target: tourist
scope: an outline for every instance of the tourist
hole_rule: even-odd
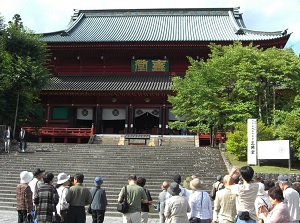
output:
[[[188,201],[188,198],[189,194],[187,190],[180,185],[181,183],[181,175],[178,174],[174,175],[173,180],[173,181],[178,184],[181,191],[179,195],[185,197]],[[166,199],[168,199],[172,196],[168,193],[166,196]]]
[[[145,192],[147,197],[148,203],[141,203],[141,211],[142,209],[141,216],[141,223],[147,223],[148,221],[149,210],[149,206],[152,202],[153,199],[152,198],[150,192],[147,188],[144,187],[146,183],[146,178],[142,177],[139,177],[137,180],[137,185],[143,188]]]
[[[270,188],[272,188],[274,185],[275,187],[275,184],[273,180],[264,180],[264,185],[266,193]]]
[[[210,198],[208,193],[204,191],[201,190],[202,183],[201,182],[199,178],[198,178],[191,180],[190,185],[191,189],[194,190],[194,194],[193,192],[190,197],[188,202],[191,209],[190,217],[190,221],[197,223],[201,221],[201,223],[210,223],[212,219],[212,206]]]
[[[165,204],[167,192],[167,188],[168,189],[170,185],[168,181],[164,181],[161,186],[162,191],[159,194],[159,213],[160,223],[165,223],[165,215],[164,217]]]
[[[299,223],[300,218],[299,207],[299,193],[291,187],[290,188],[289,183],[288,176],[282,174],[278,176],[278,184],[281,189],[283,192],[284,201],[287,205],[289,211],[290,217],[289,223]]]
[[[66,200],[66,195],[68,194],[69,188],[69,181],[70,175],[68,175],[64,173],[60,173],[57,178],[58,180],[56,186],[59,197],[59,201],[56,207],[57,211],[57,212],[61,217],[61,221],[62,223],[66,223],[68,222],[67,218],[67,214],[69,206],[69,204]]]
[[[59,198],[57,191],[53,186],[52,183],[53,183],[54,175],[50,172],[46,172],[43,177],[44,184],[39,188],[35,195],[34,199],[34,203],[36,206],[36,211],[37,221],[40,223],[48,222],[52,222],[53,218],[53,213],[56,213],[56,205],[58,204]]]
[[[5,130],[3,135],[5,151],[6,153],[10,153],[11,141],[12,135],[11,128],[12,127],[8,126],[7,130]]]
[[[186,177],[183,183],[183,188],[186,189],[187,193],[188,191],[188,196],[189,196],[194,192],[190,187],[190,183],[193,179],[192,176],[187,176],[189,177]]]
[[[275,187],[270,188],[268,192],[271,202],[273,206],[272,210],[269,212],[265,206],[261,205],[259,209],[259,219],[262,219],[264,223],[286,223],[290,222],[290,216],[289,211],[287,206],[283,201],[284,199],[282,190],[277,186],[273,186]]]
[[[268,195],[265,190],[264,184],[263,184],[260,182],[258,182],[259,188],[257,195],[257,197],[255,201],[255,207],[257,215],[259,214],[258,212],[260,207],[263,206],[265,206],[267,210],[270,210],[272,207],[272,205]]]
[[[27,221],[28,215],[31,215],[31,212],[33,208],[32,196],[32,192],[29,185],[27,184],[32,180],[33,176],[33,173],[25,171],[24,171],[20,173],[20,184],[17,186],[16,191],[16,206],[18,214],[18,223],[28,222]]]
[[[89,205],[92,201],[92,197],[89,191],[89,189],[84,187],[83,183],[84,179],[84,175],[80,173],[74,175],[74,186],[70,187],[68,193],[66,197],[66,200],[69,204],[69,209],[67,214],[67,218],[69,223],[85,223],[86,219],[85,206]]]
[[[254,175],[254,171],[252,167],[248,166],[244,166],[240,168],[239,175],[241,176],[243,184],[238,184],[232,185],[230,186],[231,192],[237,195],[236,203],[237,213],[238,214],[237,218],[237,222],[240,223],[256,223],[257,217],[255,209],[255,200],[258,192],[259,186],[257,183],[251,183],[251,181]],[[230,177],[233,177],[238,174],[238,167],[234,166],[231,171],[230,173]]]
[[[229,175],[225,175],[223,179],[223,183],[225,187],[225,188],[216,192],[216,196],[214,201],[213,222],[226,223],[234,223],[237,212],[236,211],[236,194],[231,193],[230,185],[234,185],[233,179],[231,179]]]
[[[172,182],[169,187],[167,191],[171,196],[170,198],[166,200],[166,203],[164,213],[166,219],[165,223],[189,223],[187,213],[191,211],[191,209],[186,198],[179,195],[181,191],[181,190],[178,183],[174,182]]]
[[[27,144],[26,139],[27,135],[25,130],[22,126],[19,134],[20,142],[19,148],[20,146],[20,151],[25,152],[26,148],[27,148]]]
[[[43,175],[45,171],[39,168],[37,168],[33,173],[34,177],[33,180],[30,181],[29,184],[30,187],[32,192],[32,201],[34,202],[34,198],[37,192],[42,185],[43,183]],[[36,216],[36,207],[34,203],[33,202],[33,205],[32,216],[35,223],[37,223]]]
[[[127,213],[123,213],[123,223],[140,223],[141,221],[141,203],[148,203],[147,196],[143,188],[137,185],[137,179],[136,175],[132,174],[128,176],[128,185],[124,187],[121,190],[119,194],[118,201],[119,203],[123,202],[125,194],[125,187],[126,187],[127,194],[126,194],[128,205],[129,203],[129,209]]]
[[[210,197],[213,201],[215,198],[216,194],[217,190],[218,192],[219,190],[224,188],[223,181],[223,177],[220,175],[217,176],[217,181],[212,185],[212,189],[210,193]]]
[[[107,205],[108,205],[107,200],[105,189],[101,188],[101,186],[103,183],[103,181],[101,177],[95,177],[94,182],[94,187],[90,189],[90,192],[92,196],[92,201],[91,205],[92,213],[92,219],[93,219],[92,223],[103,223],[104,221],[105,213]]]

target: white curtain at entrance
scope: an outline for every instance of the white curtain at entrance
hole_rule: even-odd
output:
[[[146,113],[148,113],[156,117],[159,117],[159,109],[155,108],[136,108],[135,111],[135,117],[138,117]]]
[[[178,118],[174,113],[173,115],[171,108],[169,111],[169,120],[174,121],[176,120],[185,121],[185,116],[180,117]]]
[[[80,120],[92,120],[93,118],[93,109],[91,108],[77,108],[77,119]]]
[[[125,112],[126,114],[125,108],[103,108],[102,113],[102,120],[125,120]]]

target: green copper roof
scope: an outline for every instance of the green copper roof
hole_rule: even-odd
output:
[[[267,32],[255,31],[246,29],[243,19],[237,8],[204,8],[196,9],[159,9],[119,10],[80,10],[75,12],[67,28],[58,32],[48,33],[44,34],[43,40],[47,42],[143,42],[200,41],[232,41],[236,40],[243,41],[252,41],[278,39],[290,34],[279,32]]]
[[[172,80],[172,76],[164,74],[150,75],[143,75],[139,74],[129,75],[94,75],[79,74],[75,75],[58,75],[50,78],[50,83],[42,90],[47,91],[96,91],[100,92],[107,91],[124,91],[128,92],[145,91],[149,91],[153,92],[160,91],[171,91]]]

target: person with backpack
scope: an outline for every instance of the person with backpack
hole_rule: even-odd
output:
[[[212,185],[212,189],[210,193],[210,198],[213,200],[215,200],[216,194],[216,192],[224,188],[223,179],[224,178],[220,175],[217,176],[217,181]]]
[[[143,188],[145,191],[147,197],[148,203],[141,203],[141,211],[142,209],[141,216],[141,223],[146,223],[148,222],[149,210],[149,206],[152,202],[153,199],[152,198],[150,192],[147,188],[144,187],[146,183],[146,178],[142,177],[139,177],[137,180],[137,185]]]
[[[92,212],[92,219],[93,219],[92,223],[103,223],[104,221],[105,214],[107,205],[108,205],[107,201],[106,192],[104,188],[100,188],[103,183],[103,181],[101,177],[97,176],[94,180],[94,187],[90,189],[90,191],[92,198],[91,206]]]

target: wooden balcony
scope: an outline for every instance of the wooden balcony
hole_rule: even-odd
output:
[[[70,128],[50,127],[42,127],[38,128],[34,127],[24,127],[25,130],[29,133],[38,136],[38,141],[41,143],[43,140],[43,138],[50,137],[52,143],[55,143],[55,139],[58,138],[62,138],[64,139],[64,143],[68,143],[68,139],[71,138],[75,138],[77,139],[77,143],[81,143],[81,139],[84,138],[90,138],[94,133],[94,129],[93,127],[89,128]]]

